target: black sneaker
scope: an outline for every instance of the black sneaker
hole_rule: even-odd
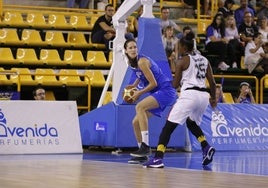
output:
[[[203,158],[202,165],[207,165],[213,161],[213,155],[214,155],[216,150],[214,149],[216,148],[214,148],[209,145],[207,145],[203,150]]]
[[[133,157],[127,162],[130,164],[142,164],[148,161],[148,157],[146,156],[144,157]]]
[[[132,153],[129,154],[133,157],[143,157],[151,155],[151,148],[149,146],[142,142],[141,146],[138,151],[136,151]]]

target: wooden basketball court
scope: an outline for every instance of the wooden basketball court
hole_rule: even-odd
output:
[[[230,187],[234,188],[259,187],[266,187],[268,183],[267,152],[261,152],[259,158],[257,151],[254,158],[252,153],[247,154],[247,152],[240,154],[224,152],[219,152],[214,158],[213,164],[204,169],[200,165],[200,153],[177,153],[167,154],[165,161],[166,168],[160,169],[150,169],[144,168],[140,165],[131,165],[127,163],[129,156],[128,154],[113,155],[109,152],[102,152],[98,153],[90,152],[90,153],[67,155],[0,155],[0,187],[7,188],[57,188],[61,187],[68,188],[87,188],[91,187],[102,188],[110,187],[121,188],[166,188],[178,187],[189,188]],[[232,157],[237,155],[237,160]]]

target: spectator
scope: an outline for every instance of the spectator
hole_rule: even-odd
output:
[[[253,22],[253,20],[252,13],[251,13],[247,11],[244,14],[244,20],[238,28],[238,32],[240,36],[240,40],[242,41],[244,46],[246,46],[247,43],[253,40],[253,37],[258,33],[258,29],[256,25]]]
[[[264,3],[261,7],[259,11],[257,13],[257,15],[256,15],[258,19],[261,17],[265,17],[263,16],[267,17],[268,15],[268,0],[264,0],[264,2],[262,3]]]
[[[242,82],[240,85],[238,92],[238,97],[235,97],[235,103],[251,104],[255,104],[255,100],[251,90],[250,84],[246,82]]]
[[[167,26],[164,30],[164,34],[162,35],[162,39],[164,47],[168,60],[170,67],[172,73],[175,73],[175,63],[178,58],[178,38],[174,36],[174,28],[171,26]]]
[[[165,28],[168,26],[172,26],[175,29],[176,33],[180,33],[180,28],[174,21],[169,19],[170,11],[171,10],[167,7],[162,7],[161,10],[161,19],[160,23],[162,32],[163,33]]]
[[[228,42],[228,50],[229,63],[232,64],[232,68],[238,68],[237,62],[240,62],[241,60],[241,56],[244,55],[244,49],[242,46],[236,25],[235,20],[233,15],[228,15],[226,19],[225,36],[227,38]]]
[[[74,8],[76,3],[80,4],[79,5],[79,8],[84,8],[84,9],[88,8],[89,0],[67,0],[67,7],[70,8]]]
[[[217,103],[226,103],[225,99],[223,95],[222,86],[221,84],[216,84],[216,99]]]
[[[268,27],[267,22],[268,24],[267,19],[267,17],[265,16],[261,17],[259,17],[258,20],[258,27],[259,25],[258,30],[262,35],[262,40],[264,43],[268,42]]]
[[[227,70],[230,66],[226,64],[227,46],[228,41],[225,37],[225,26],[224,19],[221,13],[217,14],[216,14],[211,24],[207,27],[206,34],[206,40],[205,45],[206,43],[206,49],[208,52],[208,54],[211,54],[218,55],[218,62],[215,62],[215,64],[213,66],[218,68],[222,70]]]
[[[197,10],[197,0],[181,0],[181,1],[186,8],[193,8],[193,9],[195,13],[194,17],[195,16],[196,18]],[[203,6],[203,12],[202,10],[201,14],[208,15],[209,13],[208,8],[209,10],[209,0],[200,0],[200,4],[202,8]]]
[[[113,28],[112,21],[112,16],[113,16],[115,11],[113,6],[112,4],[108,4],[105,8],[105,14],[99,17],[96,21],[93,27],[91,35],[91,41],[94,43],[98,43],[105,44],[106,49],[105,50],[104,52],[107,60],[108,62],[109,57],[109,53],[110,49],[109,46],[109,42],[113,40],[115,36],[115,29]]]
[[[235,14],[234,13],[232,9],[233,5],[235,4],[234,0],[227,0],[224,2],[224,6],[219,8],[218,11],[219,12],[221,12],[222,13],[224,18],[227,18],[227,16]]]
[[[240,7],[234,11],[236,12],[234,13],[237,26],[238,27],[243,23],[245,15],[245,12],[249,12],[253,18],[255,16],[254,11],[254,10],[249,7],[248,4],[248,0],[240,0]]]
[[[41,87],[38,87],[34,89],[33,92],[33,96],[35,100],[45,100],[46,96],[45,89]]]
[[[135,17],[129,17],[127,20],[127,26],[126,31],[127,29],[126,33],[127,32],[125,36],[125,37],[127,40],[132,38],[133,39],[138,37],[138,20],[141,15],[142,15],[143,11],[143,6],[140,6],[137,11],[138,15]]]
[[[263,63],[262,67],[264,70],[264,74],[268,74],[268,61],[267,63],[268,55],[268,42],[264,43],[263,47],[265,54],[265,61]]]
[[[262,35],[261,33],[257,33],[254,37],[254,40],[250,42],[246,45],[245,52],[245,65],[248,70],[249,73],[252,73],[253,69],[254,70],[258,72],[264,72],[262,65],[264,63],[265,59],[265,53],[262,47],[263,42],[262,41]]]

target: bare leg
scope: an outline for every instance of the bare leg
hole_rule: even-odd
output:
[[[141,132],[142,131],[148,131],[148,117],[150,113],[147,111],[151,109],[158,108],[159,106],[159,105],[155,98],[151,96],[149,96],[147,97],[141,101],[136,105],[136,116],[138,120]]]

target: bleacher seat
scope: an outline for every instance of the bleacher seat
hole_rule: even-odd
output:
[[[48,24],[51,28],[58,29],[69,29],[71,28],[69,24],[68,24],[64,15],[62,14],[55,14],[51,13],[50,15],[49,13],[48,20]]]
[[[17,33],[17,29],[7,29],[3,28],[5,29],[0,29],[0,42],[1,44],[10,45],[18,45],[22,44],[22,42],[19,38]]]
[[[64,61],[67,65],[76,66],[89,66],[90,64],[85,61],[83,56],[80,50],[65,50],[64,55]]]
[[[27,27],[27,23],[25,22],[24,21],[22,16],[20,12],[10,11],[5,11],[3,17],[3,19],[1,23],[2,26],[15,27]]]
[[[80,47],[84,48],[85,47],[89,47],[89,43],[86,41],[84,33],[80,32],[68,32],[67,42],[72,46],[75,47]]]
[[[84,30],[84,29],[88,30],[89,29],[89,25],[87,19],[85,15],[72,15],[70,16],[70,20],[69,22],[72,28],[75,29],[79,29],[80,31],[80,29]]]
[[[90,85],[93,87],[104,87],[106,81],[105,80],[103,73],[102,74],[101,70],[87,70],[83,73],[88,76],[86,77],[85,78],[86,81],[89,77],[90,79]]]
[[[234,101],[231,93],[227,92],[223,92],[223,96],[226,102],[226,103],[230,104],[234,104]]]
[[[16,61],[13,56],[11,49],[8,47],[2,47],[4,48],[0,48],[0,64],[6,64],[15,65],[16,63]]]
[[[63,34],[61,31],[47,31],[45,35],[45,40],[46,44],[51,45],[49,46],[62,47],[66,46],[66,43],[64,39]]]
[[[107,61],[103,52],[104,51],[88,51],[87,54],[87,61],[91,66],[105,68],[110,68],[111,66],[111,62],[107,62]]]
[[[57,66],[63,66],[67,64],[63,63],[61,59],[57,50],[55,49],[41,49],[40,54],[40,61],[44,64],[54,66],[54,65]]]
[[[89,28],[90,32],[93,28],[95,23],[100,16],[101,15],[92,15],[90,17]]]
[[[10,76],[10,80],[11,80],[13,84],[18,84],[19,80],[18,78],[19,76],[17,75],[20,74],[20,81],[21,85],[29,85],[33,86],[37,85],[37,82],[33,80],[30,69],[26,68],[11,68],[11,71],[17,72],[18,74],[14,74]]]
[[[19,61],[17,62],[21,64],[32,65],[38,65],[40,62],[37,57],[36,52],[35,54],[35,49],[31,48],[18,48],[17,51],[16,56],[16,60]]]
[[[241,56],[240,65],[241,70],[242,69],[246,69],[245,63],[244,60],[245,62],[245,57],[243,56]]]
[[[71,69],[60,69],[59,72],[59,80],[63,85],[70,86],[86,86],[87,84],[87,82],[86,81],[82,81],[79,75],[77,70]]]
[[[5,73],[8,72],[2,67],[0,67],[0,84],[3,85],[11,85],[12,83],[10,79],[9,80],[7,75],[9,75]]]
[[[39,84],[47,86],[58,86],[62,85],[60,81],[58,79],[57,81],[56,75],[53,69],[45,69],[37,68],[35,71],[35,81]]]
[[[25,29],[22,31],[22,35],[21,40],[24,45],[37,46],[43,46],[45,43],[42,41],[39,31],[31,29]]]
[[[46,90],[46,96],[45,100],[51,100],[55,101],[56,99],[53,91]]]
[[[47,24],[44,16],[43,13],[40,13],[36,12],[34,13],[28,13],[27,16],[26,21],[29,26],[33,28],[40,28],[42,29],[50,27],[47,25],[49,24]]]

